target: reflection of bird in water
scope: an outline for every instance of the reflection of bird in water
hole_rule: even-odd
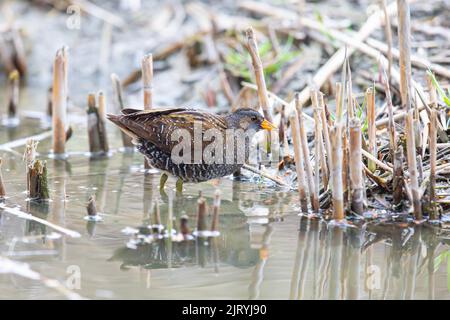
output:
[[[262,129],[270,130],[276,128],[257,111],[250,109],[240,109],[226,116],[216,115],[210,113],[189,109],[176,108],[172,109],[156,109],[143,111],[132,109],[124,109],[122,115],[108,115],[108,119],[117,125],[123,131],[132,137],[139,151],[144,154],[152,166],[165,172],[161,178],[161,189],[167,180],[167,173],[178,177],[177,188],[181,190],[182,182],[199,182],[230,175],[242,167],[243,161],[238,156],[238,152],[234,152],[234,159],[229,159],[223,158],[230,146],[226,141],[226,131],[230,129],[236,130],[240,129],[251,135]],[[202,157],[199,164],[196,155],[199,150],[193,149],[200,143],[202,156],[211,142],[212,137],[217,144],[222,139],[220,163],[214,162],[210,163]],[[185,150],[181,150],[184,155],[179,155],[181,162],[174,161],[172,152],[181,144],[178,140],[183,136],[183,142],[188,144],[190,155],[184,154]],[[195,140],[198,135],[195,130],[201,124],[200,141]],[[189,141],[185,141],[184,133],[188,134]],[[207,140],[207,134],[214,135]],[[235,145],[239,148],[244,147],[247,152],[245,146]],[[220,140],[217,133],[222,136]],[[225,159],[232,163],[224,162]],[[185,160],[185,156],[190,159]]]
[[[258,251],[249,247],[247,241],[242,241],[248,237],[246,229],[242,228],[238,230],[233,230],[233,237],[201,239],[176,242],[172,242],[172,246],[169,251],[167,239],[162,239],[149,243],[139,244],[134,249],[127,246],[117,249],[108,261],[122,261],[121,269],[126,269],[131,266],[142,266],[147,269],[177,268],[183,266],[193,266],[198,264],[203,267],[207,266],[208,262],[216,264],[223,263],[240,268],[245,268],[255,265],[258,260]]]

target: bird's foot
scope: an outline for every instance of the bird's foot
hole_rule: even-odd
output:
[[[164,190],[164,187],[167,180],[168,179],[168,175],[166,173],[162,173],[162,174],[160,178],[160,191]]]
[[[183,180],[179,178],[178,179],[176,183],[176,189],[177,193],[181,194],[183,189]]]

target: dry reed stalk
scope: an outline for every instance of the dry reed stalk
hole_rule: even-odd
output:
[[[96,154],[100,153],[103,154],[108,153],[109,149],[105,127],[104,119],[100,115],[100,109],[101,108],[97,107],[95,94],[88,94],[87,120],[89,144],[89,149],[91,153]]]
[[[264,76],[264,72],[262,62],[259,53],[258,48],[253,29],[251,27],[246,30],[247,42],[247,48],[250,54],[254,71],[255,79],[257,87],[258,97],[259,103],[263,111],[265,117],[268,121],[272,122],[272,118],[265,79]]]
[[[398,28],[399,47],[400,81],[400,91],[401,95],[402,107],[409,111],[411,96],[410,92],[411,81],[410,83],[411,75],[411,62],[410,58],[411,54],[411,45],[410,40],[411,36],[410,25],[410,10],[408,0],[397,0]]]
[[[324,137],[325,146],[327,162],[328,162],[328,168],[330,171],[332,166],[331,159],[331,146],[329,133],[329,129],[326,112],[326,109],[323,96],[324,96],[320,91],[319,100],[319,107],[321,111],[321,114],[322,130]]]
[[[115,112],[118,113],[124,108],[123,90],[122,87],[120,80],[116,74],[112,74],[111,77],[112,84],[113,88],[113,94],[114,98],[113,100],[115,108]],[[132,142],[132,138],[126,134],[121,130],[120,129],[123,144],[126,149],[133,150],[134,146]]]
[[[348,115],[347,119],[352,119],[354,116],[354,98],[352,90],[352,77],[350,65],[348,58],[347,60],[347,72],[348,76],[347,87],[347,115]]]
[[[318,196],[320,193],[320,168],[321,162],[320,164],[321,158],[321,145],[323,142],[322,138],[321,129],[320,119],[318,107],[318,94],[316,90],[311,90],[311,100],[313,105],[315,125],[314,128],[314,155],[315,159],[314,164],[314,177],[315,179],[314,184],[315,188],[314,193]],[[322,176],[325,169],[322,162]]]
[[[321,92],[317,92],[317,111],[314,116],[315,124],[318,123],[320,127],[319,130],[320,155],[320,159],[322,176],[324,189],[328,189],[329,181],[329,166],[327,160],[327,155],[326,142],[323,141],[329,138],[328,131],[328,127],[322,120],[322,116],[324,113],[324,106],[323,95]]]
[[[342,136],[342,153],[343,157],[342,158],[342,180],[344,196],[344,205],[347,205],[350,199],[349,200],[350,193],[350,189],[351,181],[350,183],[349,165],[350,161],[349,156],[349,144],[347,136],[347,131],[343,129]]]
[[[19,101],[19,89],[20,75],[18,71],[14,70],[9,74],[8,79],[8,115],[10,118],[14,118],[17,114],[17,112]]]
[[[417,68],[426,69],[424,70],[430,69],[434,73],[450,79],[450,71],[446,67],[436,63],[430,61],[424,57],[412,54],[410,58],[411,58],[411,64]],[[381,52],[387,54],[388,48],[386,44],[373,38],[368,38],[366,41],[368,45]],[[400,54],[398,48],[392,48],[392,53],[395,58],[398,59]]]
[[[320,209],[319,198],[318,194],[316,192],[312,167],[309,155],[308,141],[302,115],[302,109],[303,107],[300,103],[298,94],[295,101],[299,126],[301,146],[303,156],[303,160],[306,174],[308,189],[312,208],[315,213],[318,213]]]
[[[71,3],[77,6],[87,13],[108,23],[117,27],[122,28],[126,27],[126,22],[120,17],[89,1],[85,0],[70,0]]]
[[[215,192],[214,196],[213,213],[211,227],[211,231],[219,231],[219,216],[221,200],[221,193],[219,189],[218,188]]]
[[[159,228],[161,225],[161,219],[160,208],[158,199],[154,199],[154,204],[153,219],[154,225],[155,225]],[[159,232],[159,229],[158,230]]]
[[[343,103],[342,88],[342,84],[341,82],[337,82],[336,85],[336,97],[335,95],[336,103],[336,123],[341,123],[343,111]]]
[[[0,158],[0,201],[3,201],[5,199],[6,195],[6,191],[3,179],[2,170],[3,160],[4,159]]]
[[[416,151],[416,146],[414,136],[414,131],[413,114],[414,110],[409,110],[406,120],[406,130],[405,130],[407,146],[407,160],[409,175],[410,183],[410,187],[411,191],[414,216],[416,220],[422,220],[422,212],[420,200],[420,192],[419,187],[417,166]]]
[[[392,49],[392,32],[390,20],[390,17],[387,11],[387,7],[386,0],[381,0],[381,6],[383,11],[384,17],[384,24],[385,38],[387,45],[388,72],[386,73],[388,74],[387,81],[389,85],[391,82],[391,74],[393,58]]]
[[[152,109],[153,105],[153,60],[152,53],[144,56],[142,60],[142,72],[143,90],[144,110],[148,110]],[[144,168],[149,170],[150,166],[147,159],[145,157],[144,162]]]
[[[308,213],[307,195],[305,189],[305,173],[304,168],[303,157],[301,147],[301,142],[299,126],[297,111],[295,111],[295,114],[290,116],[289,119],[291,126],[291,133],[293,141],[294,155],[296,168],[297,178],[297,183],[300,200],[301,208],[302,212],[306,214]]]
[[[430,194],[429,196],[431,204],[432,211],[430,214],[430,219],[434,220],[436,217],[435,211],[433,205],[436,200],[436,173],[437,151],[437,110],[433,108],[431,112],[430,125],[430,141],[429,145],[430,159],[430,179],[429,190]]]
[[[101,90],[98,94],[98,108],[99,118],[103,120],[107,119],[106,118],[106,98],[103,92]]]
[[[197,222],[197,232],[207,231],[206,220],[206,200],[202,196],[198,199]]]
[[[288,186],[280,177],[276,176],[274,176],[266,172],[264,172],[250,165],[246,164],[245,163],[242,167],[242,169],[244,169],[259,175],[272,181],[278,184],[279,185],[287,187]]]
[[[403,163],[404,159],[403,148],[404,147],[400,146],[394,151],[394,162],[393,185],[393,204],[395,209],[400,209],[403,201],[403,190],[404,182]]]
[[[356,118],[351,118],[349,121],[350,143],[349,146],[350,155],[349,153],[349,165],[351,188],[351,207],[353,211],[362,216],[364,209],[364,182],[362,162],[362,137],[361,126],[360,121]]]
[[[376,113],[375,110],[375,94],[373,88],[368,88],[365,95],[366,97],[367,107],[368,129],[368,143],[369,153],[373,155],[376,159],[377,155],[376,129],[375,120]],[[376,169],[376,165],[373,161],[369,159],[368,162],[368,168],[374,173]]]
[[[67,89],[67,62],[68,64],[67,48],[65,47],[58,50],[54,61],[52,95],[52,115],[53,137],[53,154],[65,154],[66,131],[67,96],[68,94]]]
[[[342,131],[341,126],[338,124],[331,128],[330,136],[332,152],[331,153],[332,164],[331,171],[332,190],[333,208],[333,219],[338,220],[342,220],[345,218],[344,211],[344,199],[342,177],[342,158],[343,160],[341,143],[342,139]]]
[[[142,62],[142,74],[143,88],[144,110],[148,110],[152,109],[153,105],[152,103],[153,93],[153,58],[151,54],[148,54],[143,57]]]
[[[247,10],[285,19],[288,18],[292,19],[296,21],[300,20],[302,24],[309,27],[310,24],[317,24],[319,31],[323,32],[323,24],[305,17],[298,17],[294,12],[287,10],[278,8],[262,3],[254,1],[244,1],[238,5]],[[313,78],[312,81],[316,87],[321,87],[329,78],[332,74],[336,72],[345,60],[346,57],[350,57],[355,51],[355,47],[341,47],[316,73]],[[350,41],[357,41],[361,42],[369,36],[374,31],[379,28],[382,22],[381,18],[383,13],[381,10],[378,10],[367,18],[366,21],[356,34],[350,37]],[[300,93],[300,101],[303,105],[308,101],[310,88],[308,85]],[[387,6],[387,15],[393,15],[396,11],[396,7],[395,3],[392,3]],[[292,108],[287,110],[288,115],[292,112]]]
[[[396,135],[394,118],[393,113],[393,106],[391,94],[390,89],[390,76],[391,75],[387,76],[384,68],[380,62],[379,66],[381,71],[381,80],[383,84],[385,91],[386,99],[388,110],[388,121],[389,119],[388,126],[390,146],[390,151],[392,159],[394,159],[394,155],[396,148]],[[375,125],[376,127],[376,122]]]

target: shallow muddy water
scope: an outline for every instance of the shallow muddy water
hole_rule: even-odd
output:
[[[33,280],[20,275],[18,265],[8,270],[0,263],[0,299],[65,299],[75,293],[86,299],[450,299],[450,233],[427,224],[416,226],[409,221],[400,222],[374,221],[365,223],[356,221],[345,229],[329,226],[325,221],[298,216],[299,200],[297,191],[284,189],[252,176],[237,181],[228,176],[219,181],[185,185],[182,195],[175,193],[175,182],[171,177],[166,187],[167,194],[159,194],[159,172],[144,173],[142,154],[121,151],[121,137],[117,129],[107,124],[111,151],[110,158],[89,159],[84,106],[88,92],[105,91],[111,112],[109,74],[114,71],[123,79],[136,67],[144,53],[171,42],[173,37],[164,37],[163,27],[155,28],[148,16],[136,14],[138,25],[113,33],[111,51],[106,66],[99,62],[103,23],[83,15],[81,30],[65,30],[67,17],[45,9],[31,9],[22,1],[12,1],[17,19],[24,28],[30,50],[29,61],[30,72],[20,98],[20,126],[13,128],[0,125],[0,155],[3,160],[2,170],[8,198],[0,209],[0,256],[14,262],[26,264],[42,278]],[[51,64],[55,51],[64,44],[69,44],[70,122],[75,130],[66,147],[70,154],[67,160],[54,160],[47,155],[52,143],[48,138],[40,142],[38,159],[47,160],[51,201],[45,203],[27,202],[25,165],[22,159],[23,145],[5,151],[4,144],[49,130],[46,122],[35,118],[45,118],[47,91],[51,81]],[[210,223],[214,194],[217,188],[221,189],[220,236],[212,238],[194,238],[180,242],[146,236],[147,226],[154,223],[155,198],[159,205],[162,224],[168,224],[169,195],[173,194],[174,230],[179,231],[180,217],[188,214],[190,230],[195,230],[197,202],[200,190],[208,203],[208,227]],[[204,70],[193,72],[187,69],[184,53],[169,57],[165,72],[155,71],[155,105],[192,105],[204,107],[205,102],[199,89],[208,81]],[[86,203],[94,193],[102,221],[86,221]],[[139,106],[142,99],[139,83],[124,91],[130,106]],[[165,16],[154,9],[152,17],[158,15],[174,30],[181,29],[181,24],[164,9]],[[359,11],[344,9],[335,15],[358,21],[364,17]],[[54,224],[49,226],[20,216],[21,211]],[[45,279],[57,280],[68,292],[45,284]],[[67,235],[55,225],[79,233],[79,238]],[[321,1],[318,6],[333,11],[341,2],[330,7]],[[4,85],[0,85],[0,101],[6,101]],[[161,3],[145,1],[145,6],[153,8]],[[114,10],[116,6],[111,2],[106,8]],[[195,86],[195,78],[204,80]],[[5,82],[4,75],[0,75],[0,81]]]
[[[127,154],[114,149],[110,158],[92,161],[82,150],[86,142],[78,130],[84,130],[80,125],[68,145],[72,151],[67,161],[48,159],[51,201],[42,205],[26,201],[25,167],[20,156],[3,152],[3,173],[8,195],[5,206],[9,208],[19,206],[20,210],[79,233],[81,237],[73,238],[43,224],[18,217],[5,210],[0,213],[0,251],[2,256],[18,262],[25,262],[41,275],[58,281],[84,298],[167,299],[392,299],[450,299],[448,266],[449,248],[444,233],[427,225],[412,227],[408,224],[370,223],[363,227],[342,229],[329,227],[326,222],[298,217],[298,193],[257,181],[239,181],[228,178],[221,179],[218,185],[222,193],[219,237],[172,242],[162,239],[137,244],[123,229],[141,229],[153,221],[152,196],[159,199],[162,224],[167,221],[169,197],[158,190],[159,173],[143,174],[142,155],[137,153]],[[60,292],[37,281],[6,272],[0,276],[0,298],[45,299],[66,298]],[[173,199],[174,227],[178,232],[180,216],[188,214],[190,228],[195,229],[197,199],[200,190],[206,196],[210,213],[216,187],[211,183],[185,184],[182,196],[175,194]],[[37,120],[23,120],[20,128],[1,132],[1,143],[29,135],[38,124]],[[85,221],[87,200],[91,194],[96,194],[97,208],[104,220],[97,222]],[[38,148],[40,159],[47,159],[48,141],[43,141]],[[110,130],[113,147],[119,147],[120,139],[116,131]],[[167,191],[174,189],[174,181],[169,179]]]

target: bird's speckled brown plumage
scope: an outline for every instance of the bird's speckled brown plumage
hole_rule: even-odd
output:
[[[194,163],[194,125],[201,123],[202,135],[209,129],[216,129],[225,134],[226,129],[238,128],[241,119],[255,122],[254,127],[259,130],[264,119],[258,112],[248,109],[244,109],[227,116],[222,116],[192,109],[178,108],[171,109],[158,109],[146,110],[124,109],[121,115],[108,115],[108,119],[117,125],[126,133],[132,137],[139,151],[145,155],[152,166],[178,177],[182,180],[188,182],[200,182],[232,174],[241,167],[243,163]],[[172,148],[177,145],[180,141],[172,141],[172,134],[178,129],[185,129],[190,133],[192,150],[191,151],[191,163],[174,163],[171,158]],[[202,150],[212,141],[202,141]]]

